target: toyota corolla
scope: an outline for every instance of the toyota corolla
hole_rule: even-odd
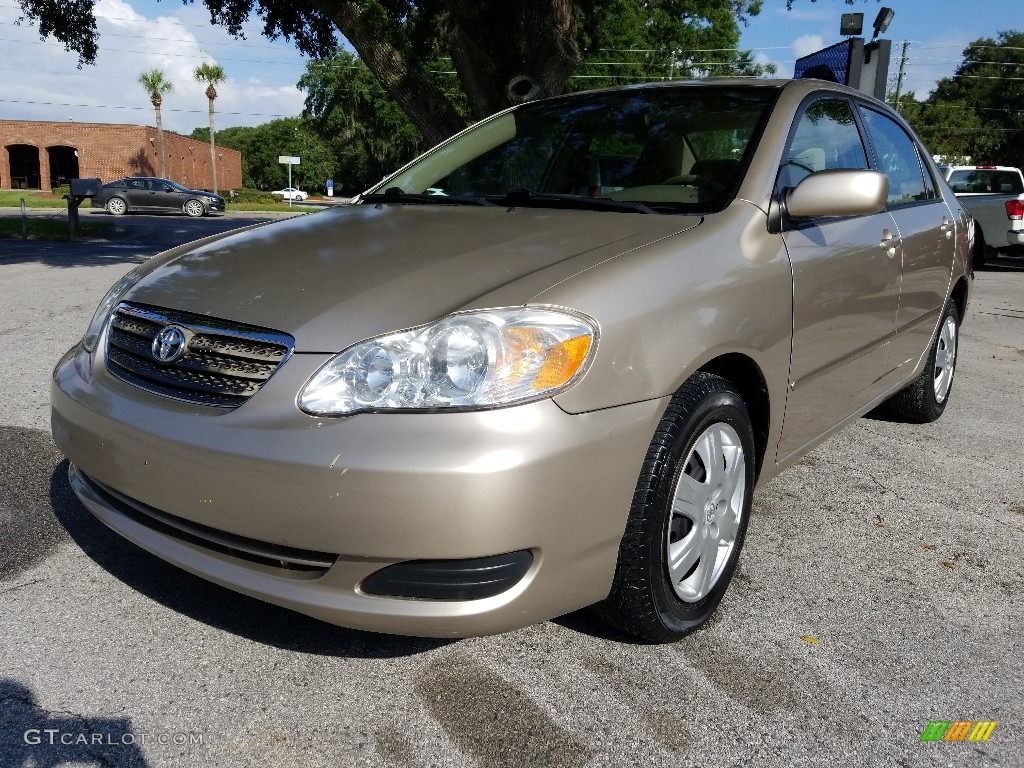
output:
[[[880,406],[898,419],[929,423],[949,404],[969,286],[970,219],[907,124],[883,103],[825,81],[732,81],[655,84],[576,94],[518,105],[445,141],[345,207],[214,237],[167,251],[127,274],[104,297],[82,339],[56,366],[52,386],[52,430],[70,465],[70,483],[86,507],[116,532],[169,562],[238,591],[341,625],[407,635],[460,636],[507,631],[590,605],[613,625],[648,641],[672,641],[705,622],[723,598],[741,554],[754,490],[853,419]]]

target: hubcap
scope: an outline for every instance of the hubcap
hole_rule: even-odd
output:
[[[734,549],[746,492],[745,459],[741,441],[736,431],[727,423],[716,423],[705,430],[696,440],[686,460],[673,495],[671,519],[666,543],[669,577],[676,595],[685,602],[695,602],[704,598],[716,584]]]
[[[949,393],[955,369],[957,349],[957,327],[953,317],[946,317],[940,330],[935,353],[935,365],[933,375],[933,383],[936,402],[943,403]]]

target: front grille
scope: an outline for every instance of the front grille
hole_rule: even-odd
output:
[[[192,403],[224,407],[237,407],[254,395],[292,352],[294,341],[289,335],[252,326],[231,323],[200,315],[122,302],[113,313],[108,332],[106,358],[108,370],[118,378],[142,389],[164,396]],[[185,339],[184,353],[171,362],[162,362],[154,352],[154,340],[167,327],[177,328]]]

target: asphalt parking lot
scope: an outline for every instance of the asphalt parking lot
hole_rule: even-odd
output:
[[[399,638],[339,629],[230,592],[177,570],[117,537],[84,510],[67,487],[65,463],[48,437],[48,378],[57,357],[78,340],[105,289],[136,263],[205,227],[250,223],[239,218],[129,217],[138,231],[107,243],[0,245],[0,766],[326,766],[595,768],[608,766],[1024,766],[1024,503],[1022,389],[1024,382],[1024,265],[1003,262],[978,275],[961,337],[960,360],[949,407],[935,425],[907,425],[865,417],[759,490],[739,573],[714,620],[674,646],[644,646],[612,633],[583,611],[501,636],[452,641]],[[997,721],[987,743],[920,741],[929,721]]]

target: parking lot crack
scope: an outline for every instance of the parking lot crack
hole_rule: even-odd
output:
[[[32,585],[44,582],[46,581],[46,579],[40,578],[14,585],[8,588],[0,589],[0,595],[2,595],[19,590]]]

